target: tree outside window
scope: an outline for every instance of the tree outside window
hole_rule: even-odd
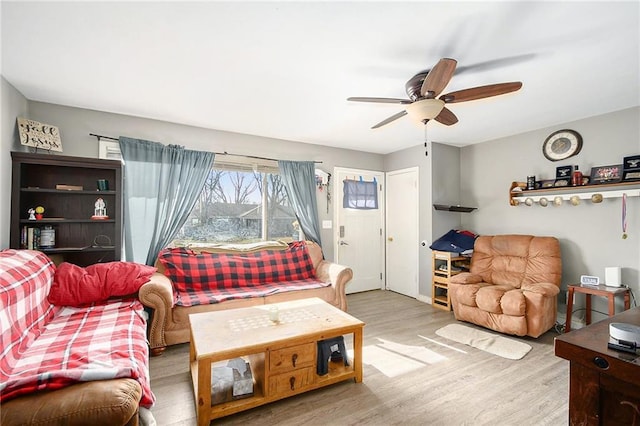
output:
[[[199,198],[189,217],[174,240],[172,246],[213,243],[245,243],[266,240],[277,240],[290,241],[298,239],[297,219],[289,203],[288,197],[280,176],[276,173],[230,170],[222,168],[214,168],[210,172]]]

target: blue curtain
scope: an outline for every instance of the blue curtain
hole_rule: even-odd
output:
[[[284,161],[278,161],[281,176],[297,218],[299,224],[307,239],[315,242],[321,246],[321,242],[316,195],[315,174],[315,166],[314,162],[306,162]]]
[[[176,145],[164,145],[156,142],[120,137],[119,143],[124,163],[124,219],[126,260],[153,265],[159,252],[171,242],[186,220],[201,193],[205,181],[213,166],[215,153],[188,150]]]

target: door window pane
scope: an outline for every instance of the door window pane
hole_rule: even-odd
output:
[[[369,182],[358,180],[345,179],[343,182],[344,183],[343,196],[343,208],[362,209],[378,209],[377,184],[376,180]]]

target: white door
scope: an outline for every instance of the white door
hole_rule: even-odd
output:
[[[418,167],[386,173],[386,285],[387,289],[415,298],[418,294],[419,258],[419,219],[418,188]]]
[[[334,168],[334,219],[335,225],[334,244],[335,262],[352,268],[354,275],[352,281],[347,285],[346,292],[353,293],[383,288],[384,278],[384,199],[383,184],[384,176],[382,172],[354,169]],[[373,209],[343,208],[344,179],[372,182],[375,178],[377,185],[378,208]]]

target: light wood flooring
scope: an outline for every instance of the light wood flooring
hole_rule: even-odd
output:
[[[220,419],[212,424],[246,425],[250,424],[271,425],[501,425],[567,425],[569,363],[553,354],[553,339],[557,334],[553,329],[537,339],[516,338],[531,345],[533,349],[520,361],[508,360],[437,336],[434,331],[447,324],[456,322],[452,313],[433,308],[429,305],[389,291],[373,291],[348,295],[348,312],[366,323],[364,331],[364,380],[358,385],[351,380]],[[189,344],[170,346],[161,357],[152,357],[150,363],[151,386],[158,400],[152,411],[158,425],[195,425],[195,409],[188,366]]]

